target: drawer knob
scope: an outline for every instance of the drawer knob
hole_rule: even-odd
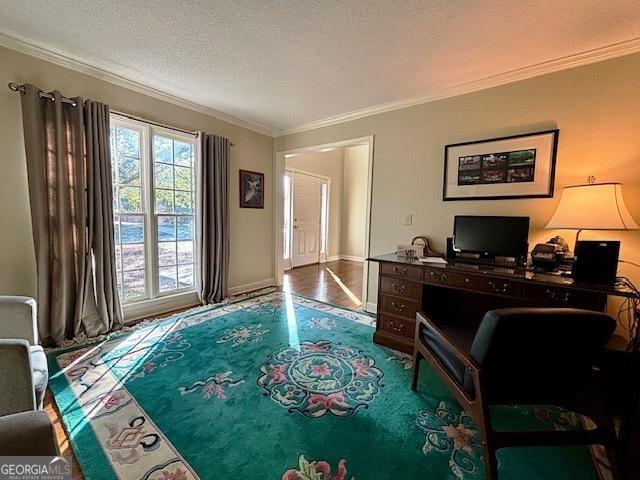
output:
[[[400,269],[399,267],[395,266],[393,266],[393,272],[401,276],[405,276],[407,273],[407,269],[405,268]]]
[[[395,283],[392,283],[392,286],[395,292],[399,294],[401,294],[405,292],[406,288],[406,284],[401,284],[403,285],[399,286]]]
[[[447,278],[447,275],[448,274],[444,273],[437,279],[439,283],[443,284],[445,283]]]
[[[396,324],[393,319],[390,319],[389,321],[391,328],[395,331],[402,331],[404,324],[404,322],[400,321],[396,326]]]
[[[406,305],[404,304],[397,304],[397,303],[392,301],[391,304],[394,310],[398,312],[402,312],[406,309]]]
[[[489,281],[488,284],[491,289],[497,293],[507,293],[507,292],[509,288],[509,284],[505,282],[501,287],[493,281]]]
[[[561,294],[557,291],[549,289],[546,289],[546,293],[549,298],[553,301],[568,303],[570,299],[570,292],[565,292],[564,295]]]

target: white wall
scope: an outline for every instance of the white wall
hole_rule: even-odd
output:
[[[230,138],[236,145],[232,148],[229,177],[231,250],[229,284],[232,291],[270,281],[273,277],[273,213],[271,188],[265,188],[265,209],[239,209],[238,170],[244,169],[266,173],[265,185],[272,185],[273,139],[269,137],[196,112],[21,53],[0,47],[0,160],[3,168],[0,178],[0,250],[0,294],[36,295],[35,260],[32,237],[19,95],[5,87],[9,82],[32,83],[45,90],[59,89],[65,95],[95,99],[108,104],[114,109],[188,130],[202,130]]]
[[[576,233],[569,231],[550,231],[542,229],[555,211],[562,186],[584,183],[588,175],[594,175],[599,182],[622,182],[626,202],[636,221],[640,219],[640,55],[636,54],[438,101],[410,107],[278,138],[274,149],[281,151],[375,134],[370,252],[374,255],[393,251],[398,243],[407,243],[415,235],[426,235],[433,239],[435,248],[444,252],[446,237],[451,235],[454,214],[526,215],[531,217],[530,245],[534,245],[560,233],[571,242]],[[444,145],[556,128],[560,130],[554,198],[442,202],[442,193]],[[622,240],[621,258],[640,264],[640,231],[618,232],[585,231],[582,238],[606,238]],[[377,267],[373,264],[369,276],[369,301],[377,301]],[[620,264],[620,271],[640,285],[640,270],[628,264]],[[413,213],[413,226],[404,226],[404,213]]]
[[[369,149],[368,145],[360,145],[345,148],[344,159],[343,192],[343,206],[341,240],[341,255],[347,258],[363,260],[365,255],[364,249],[365,241],[366,206],[368,161]]]

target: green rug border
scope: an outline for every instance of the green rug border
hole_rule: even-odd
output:
[[[363,310],[359,310],[341,305],[335,304],[330,302],[319,300],[315,298],[297,293],[293,292],[288,292],[281,289],[277,290],[277,291],[282,293],[294,295],[301,298],[330,306],[341,309],[364,315],[374,319],[377,317],[376,314]]]
[[[50,378],[48,387],[52,394],[52,399],[58,410],[60,420],[80,470],[85,479],[91,480],[92,475],[83,468],[83,463],[97,464],[98,471],[106,471],[111,473],[110,478],[118,479],[112,466],[98,440],[93,427],[89,424],[88,428],[72,436],[69,431],[68,419],[71,415],[74,419],[78,416],[85,417],[82,408],[66,377],[62,372],[56,360],[58,354],[64,352],[54,352],[47,356]],[[90,445],[87,449],[77,448],[80,442],[84,445]],[[77,409],[74,413],[64,413],[70,409]],[[96,456],[90,456],[85,452],[93,452]],[[83,421],[81,417],[78,421]]]

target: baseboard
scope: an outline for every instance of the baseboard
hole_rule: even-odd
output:
[[[377,305],[376,303],[368,302],[364,310],[370,313],[377,313]]]
[[[275,278],[269,278],[246,284],[236,286],[228,288],[228,295],[235,295],[276,285],[276,281]]]
[[[338,257],[342,260],[352,261],[357,262],[363,262],[364,260],[364,258],[360,256],[346,255],[341,255]]]
[[[333,255],[335,256],[330,256],[325,259],[320,261],[319,263],[324,263],[336,261],[340,260],[344,260],[358,262],[364,262],[364,258],[359,256],[347,255]]]

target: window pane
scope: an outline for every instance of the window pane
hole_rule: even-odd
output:
[[[142,213],[142,191],[140,187],[121,187],[119,190],[119,204],[120,212],[133,213]]]
[[[179,265],[178,268],[178,280],[179,288],[189,287],[194,285],[193,276],[193,265]]]
[[[158,241],[172,241],[176,240],[176,218],[172,216],[157,216],[158,227]]]
[[[192,203],[192,197],[190,192],[185,192],[175,191],[175,212],[183,214],[190,214],[193,212]]]
[[[145,278],[143,269],[138,271],[130,272],[125,272],[122,274],[123,280],[122,287],[124,300],[126,300],[142,296],[144,295],[144,283]]]
[[[193,242],[191,241],[178,242],[177,252],[178,262],[180,264],[193,263]]]
[[[121,222],[121,227],[120,227],[122,243],[144,243],[144,237],[143,216],[124,215],[120,216]]]
[[[134,130],[122,127],[116,127],[116,142],[117,154],[140,158],[140,133]]]
[[[163,267],[159,268],[159,286],[160,292],[164,292],[178,289],[177,288],[176,273],[176,267],[175,266],[171,267]]]
[[[163,266],[176,265],[176,242],[159,242],[158,247],[159,265]]]
[[[173,166],[160,163],[156,163],[155,166],[155,180],[154,178],[156,188],[174,189],[173,170]]]
[[[177,217],[177,222],[178,240],[186,240],[193,239],[193,217]]]
[[[122,247],[122,266],[124,271],[144,269],[145,265],[144,244],[140,243],[135,244],[124,244]]]
[[[174,204],[173,191],[169,190],[156,190],[156,202],[155,209],[157,213],[174,213]]]
[[[176,166],[175,169],[175,188],[179,190],[183,190],[190,191],[191,189],[191,168],[182,167]]]
[[[127,157],[121,157],[118,159],[119,173],[117,181],[123,185],[140,186],[140,164],[138,159]]]
[[[155,134],[153,143],[154,153],[154,160],[157,162],[172,163],[172,146],[173,142],[172,139],[156,135]]]
[[[183,142],[178,141],[174,141],[174,162],[176,165],[191,166],[192,152],[192,148],[191,144]]]

